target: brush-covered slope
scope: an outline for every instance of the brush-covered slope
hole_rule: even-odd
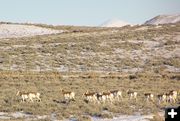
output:
[[[0,39],[0,70],[44,71],[75,72],[87,72],[91,71],[106,72],[125,72],[132,73],[144,71],[149,70],[156,70],[176,72],[180,72],[180,32],[179,34],[180,27],[179,23],[172,25],[163,25],[158,27],[152,26],[138,26],[130,27],[130,26],[119,28],[99,28],[81,27],[59,26],[55,27],[51,26],[45,26],[48,28],[59,30],[67,31],[69,32],[58,34],[52,35],[48,35],[29,37],[18,38]]]

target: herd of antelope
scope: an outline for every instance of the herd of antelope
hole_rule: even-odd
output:
[[[104,103],[108,102],[113,103],[114,101],[118,101],[123,100],[122,91],[118,90],[110,90],[112,91],[102,92],[91,92],[87,91],[84,93],[83,93],[82,97],[85,101],[89,103],[89,102],[100,103]],[[176,103],[177,101],[178,91],[174,90],[171,91],[163,94],[159,94],[156,96],[154,94],[150,93],[144,93],[144,99],[147,101],[155,101],[155,96],[156,98],[157,97],[159,104],[162,103]],[[27,101],[34,102],[34,99],[38,101],[41,101],[40,94],[39,92],[33,92],[25,93],[18,91],[16,95],[21,97],[21,101],[23,102]],[[75,92],[69,91],[61,90],[62,96],[63,94],[64,99],[68,101],[75,100],[76,93]],[[139,95],[142,94],[135,91],[129,91],[129,89],[126,93],[128,96],[130,101],[131,100],[137,100],[138,96],[139,93]]]

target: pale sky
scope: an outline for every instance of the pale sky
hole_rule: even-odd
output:
[[[0,0],[0,21],[19,22],[25,22],[44,23],[49,24],[72,25],[99,25],[106,21],[110,19],[119,19],[134,24],[138,23],[142,23],[151,18],[160,14],[180,14],[180,0]]]

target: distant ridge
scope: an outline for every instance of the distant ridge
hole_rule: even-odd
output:
[[[150,24],[151,25],[166,24],[171,23],[175,23],[180,22],[180,14],[176,14],[172,15],[159,15],[149,20],[144,23],[146,25]]]
[[[107,21],[101,25],[99,26],[104,27],[122,27],[128,25],[132,25],[130,23],[116,19],[112,19]]]

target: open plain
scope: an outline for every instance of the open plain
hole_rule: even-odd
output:
[[[169,102],[158,103],[157,94],[167,93],[172,90],[179,91],[180,87],[180,23],[175,24],[159,25],[147,25],[127,26],[119,28],[87,27],[63,26],[33,25],[35,26],[62,32],[51,34],[31,36],[19,36],[7,38],[9,36],[0,37],[0,113],[0,120],[23,120],[26,116],[11,115],[15,112],[22,112],[25,114],[37,116],[34,120],[60,120],[73,119],[85,121],[90,120],[94,117],[111,118],[121,115],[131,115],[138,112],[143,115],[148,114],[156,114],[161,111],[167,106],[179,106],[180,96],[178,93],[178,98],[175,103]],[[122,99],[118,101],[102,103],[85,102],[83,95],[87,90],[91,92],[100,92],[117,89],[122,91]],[[21,102],[19,96],[15,96],[18,90],[24,92],[39,92],[41,95],[41,102]],[[75,100],[71,101],[65,101],[61,89],[76,92]],[[138,92],[137,100],[130,100],[126,92],[129,90]],[[145,93],[153,93],[156,100],[147,102],[144,96]],[[159,120],[157,114],[153,120]]]

